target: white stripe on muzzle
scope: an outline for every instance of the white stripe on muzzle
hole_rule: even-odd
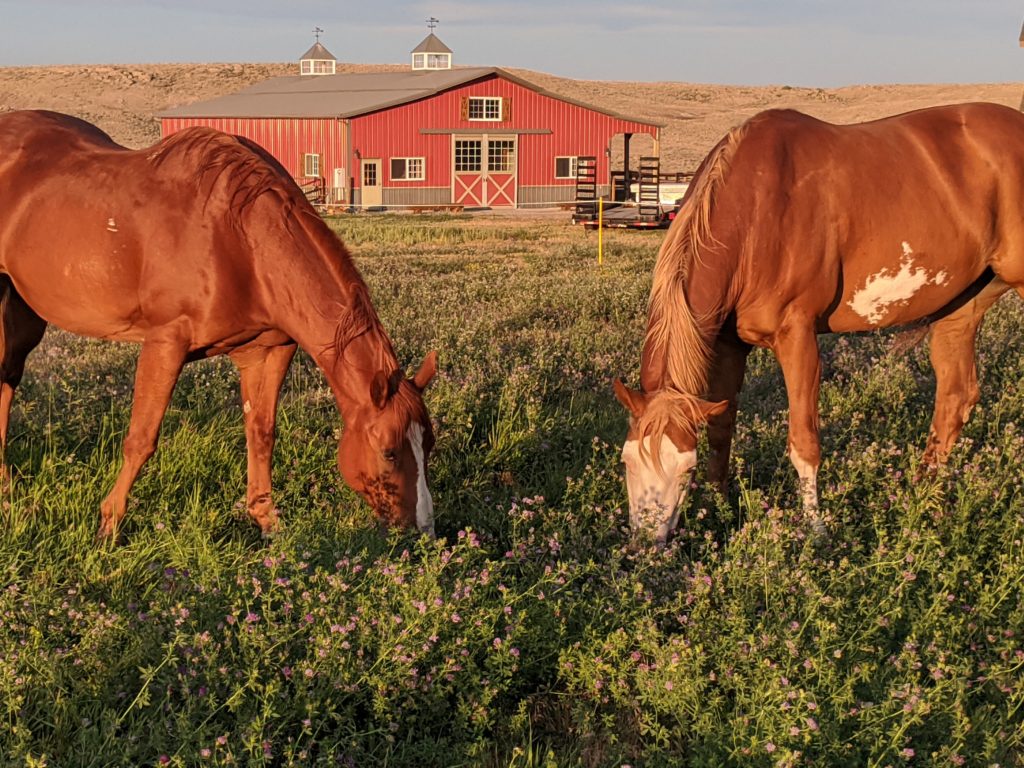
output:
[[[417,467],[417,480],[416,521],[418,529],[422,532],[434,537],[433,501],[427,483],[424,458],[423,441],[423,428],[418,422],[412,422],[407,429],[406,435],[413,452]]]

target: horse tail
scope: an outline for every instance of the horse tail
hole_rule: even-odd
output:
[[[645,343],[646,354],[664,356],[664,386],[686,393],[702,395],[707,389],[707,379],[712,353],[711,343],[703,328],[705,318],[696,317],[686,297],[686,287],[692,264],[699,259],[699,251],[714,240],[710,225],[715,196],[725,177],[730,159],[746,127],[742,126],[731,130],[710,152],[698,169],[677,216],[658,253],[648,308],[648,327]]]

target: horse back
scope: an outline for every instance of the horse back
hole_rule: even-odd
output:
[[[790,110],[771,110],[749,120],[729,164],[728,178],[716,202],[716,237],[746,255],[740,270],[754,336],[768,336],[779,315],[791,311],[823,318],[830,330],[853,331],[908,323],[943,309],[990,267],[1002,278],[1007,264],[1024,278],[1024,115],[1002,105],[975,103],[925,109],[864,123],[837,126]]]
[[[50,112],[27,111],[0,116],[0,272],[7,274],[34,311],[55,325],[79,334],[140,341],[148,330],[184,313],[198,312],[213,317],[216,304],[246,306],[242,299],[252,281],[252,254],[239,235],[239,188],[250,197],[279,179],[279,173],[230,136],[208,129],[190,129],[143,150],[131,150],[118,145],[105,132],[77,118]],[[263,186],[246,185],[234,170],[246,162]]]

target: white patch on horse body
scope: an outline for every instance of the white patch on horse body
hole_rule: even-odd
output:
[[[119,231],[116,225],[115,219],[113,217],[109,217],[107,224],[107,230],[113,232],[117,232]]]
[[[246,414],[250,413],[252,409],[252,405],[250,401],[247,399],[244,404],[243,407],[243,412]]]
[[[901,245],[903,256],[897,273],[885,268],[875,274],[868,277],[863,288],[855,292],[848,304],[851,309],[872,325],[880,323],[892,306],[907,303],[925,285],[944,285],[948,280],[948,274],[942,270],[930,276],[927,269],[914,266],[912,247],[904,240]]]
[[[644,457],[640,452],[639,440],[627,440],[623,446],[622,459],[626,466],[626,477],[630,506],[630,523],[634,532],[644,531],[652,535],[658,544],[664,544],[677,522],[680,508],[687,495],[684,486],[697,462],[696,450],[679,451],[669,438],[663,436],[660,447],[661,473],[656,469],[650,454],[650,435],[644,438]]]
[[[423,428],[418,422],[412,422],[407,429],[406,435],[413,452],[417,468],[417,491],[416,514],[417,527],[422,532],[434,537],[433,502],[427,483],[424,460],[423,439]]]

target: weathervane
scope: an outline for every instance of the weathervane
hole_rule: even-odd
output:
[[[440,20],[432,16],[426,22],[428,27],[432,33],[434,29],[437,25]]]
[[[324,32],[324,30],[318,26],[315,26],[314,29],[315,38],[317,43],[319,43],[319,35]]]

